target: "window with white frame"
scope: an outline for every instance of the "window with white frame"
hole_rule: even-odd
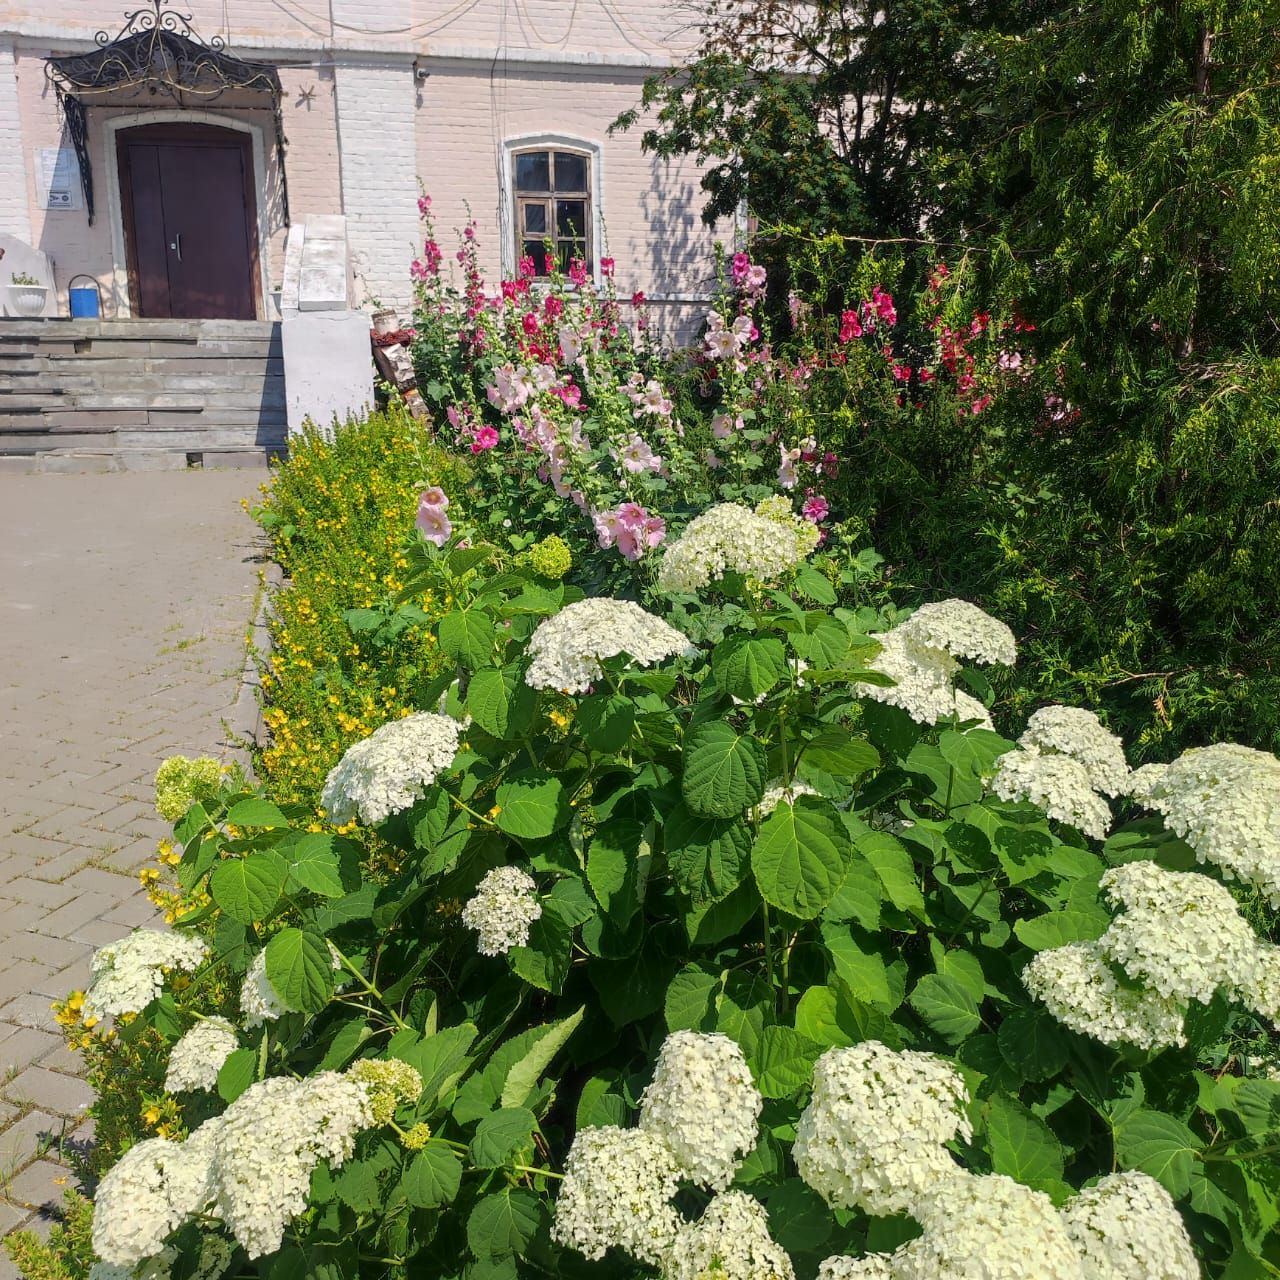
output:
[[[511,152],[515,256],[532,258],[536,276],[548,276],[554,264],[567,271],[571,257],[583,258],[589,273],[594,273],[592,157],[588,152],[557,146],[530,146]],[[548,246],[554,246],[554,259],[549,255]]]

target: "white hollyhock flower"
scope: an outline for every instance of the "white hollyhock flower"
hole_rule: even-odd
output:
[[[915,1211],[915,1206],[958,1167],[945,1144],[958,1136],[971,1137],[971,1126],[964,1109],[969,1095],[957,1068],[936,1055],[914,1051],[896,1052],[876,1041],[825,1051],[815,1066],[812,1097],[798,1123],[793,1155],[800,1177],[836,1208],[861,1208],[876,1216]]]
[[[1055,1018],[1070,1029],[1107,1044],[1127,1043],[1146,1050],[1185,1045],[1185,1002],[1148,990],[1137,990],[1120,985],[1096,942],[1078,942],[1039,952],[1022,971],[1021,980],[1032,997],[1041,1001]]]
[[[1132,794],[1139,803],[1164,815],[1166,826],[1190,845],[1200,861],[1216,864],[1226,876],[1255,886],[1267,895],[1273,908],[1280,908],[1280,759],[1273,755],[1234,744],[1219,744],[1189,750],[1169,765],[1147,765],[1134,772],[1131,780]]]
[[[1010,628],[971,603],[957,598],[921,605],[900,628],[923,647],[943,649],[954,658],[967,658],[980,663],[1013,666],[1016,661],[1016,641]]]
[[[219,1071],[229,1056],[240,1045],[235,1028],[223,1018],[210,1018],[197,1023],[176,1042],[170,1053],[164,1089],[170,1093],[199,1090],[212,1090],[216,1088]]]
[[[652,1081],[641,1097],[640,1128],[663,1141],[675,1157],[681,1174],[699,1185],[721,1191],[730,1184],[741,1158],[756,1146],[758,1120],[764,1102],[738,1044],[723,1034],[680,1030],[665,1038]]]
[[[1201,874],[1169,871],[1148,860],[1113,867],[1102,875],[1101,886],[1110,903],[1123,908],[1099,940],[1100,951],[1133,978],[1167,997],[1208,1003],[1219,988],[1253,990],[1260,977],[1259,941],[1226,887]]]
[[[99,1018],[140,1012],[162,992],[166,970],[195,971],[209,953],[206,942],[187,933],[138,929],[123,939],[100,948],[91,959],[91,982],[86,992],[83,1007],[85,1015]]]
[[[1024,747],[1000,756],[996,761],[991,786],[993,793],[1002,799],[1013,801],[1028,801],[1042,809],[1051,818],[1075,827],[1084,834],[1099,840],[1105,839],[1111,824],[1112,814],[1105,800],[1094,791],[1087,768],[1076,759],[1063,754],[1044,754]]]
[[[1185,1224],[1167,1190],[1150,1176],[1137,1170],[1112,1174],[1070,1199],[1061,1210],[1065,1227],[1083,1261],[1085,1280],[1199,1280],[1201,1273]]]
[[[579,1130],[566,1160],[565,1175],[556,1201],[551,1239],[597,1261],[612,1247],[620,1248],[638,1260],[657,1266],[668,1256],[682,1221],[671,1202],[679,1186],[676,1159],[662,1141],[642,1129],[625,1130],[612,1126]]]
[[[541,917],[543,909],[536,897],[537,886],[533,878],[519,868],[507,866],[492,869],[481,880],[474,895],[462,910],[463,925],[477,932],[477,951],[486,956],[505,954],[513,947],[527,945],[531,924]]]
[[[527,649],[533,660],[526,674],[526,684],[537,689],[553,689],[568,693],[583,693],[604,674],[601,661],[624,653],[640,666],[647,667],[691,649],[687,636],[632,602],[603,597],[576,601],[538,625]]]
[[[457,753],[460,725],[452,718],[429,712],[419,712],[381,726],[365,739],[351,746],[327,776],[320,803],[333,822],[341,826],[357,816],[367,825],[378,825],[394,814],[410,808],[442,772],[447,771]]]
[[[696,592],[730,571],[764,582],[776,581],[797,564],[805,554],[795,527],[758,515],[738,503],[722,503],[708,509],[692,521],[677,540],[667,544],[657,579],[658,590],[674,593]]]
[[[1048,1196],[1002,1175],[975,1176],[958,1172],[918,1204],[914,1214],[923,1229],[923,1235],[903,1245],[895,1255],[896,1280],[977,1280],[1085,1280],[1082,1263],[1060,1217]]]
[[[1120,738],[1106,729],[1093,712],[1080,708],[1053,705],[1034,712],[1018,742],[1024,748],[1044,755],[1059,754],[1070,757],[1085,768],[1092,788],[1113,797],[1128,793],[1130,785],[1130,775]]]
[[[727,1191],[713,1197],[699,1221],[683,1225],[660,1271],[666,1280],[795,1280],[794,1268],[786,1252],[771,1238],[765,1206],[743,1191]]]
[[[265,949],[255,954],[249,966],[241,987],[240,1002],[244,1025],[249,1030],[279,1018],[288,1010],[276,994],[266,975],[266,954]]]

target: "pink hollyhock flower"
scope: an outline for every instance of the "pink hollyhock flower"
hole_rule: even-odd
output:
[[[608,549],[614,545],[622,528],[618,512],[611,510],[593,513],[592,518],[596,532],[598,545],[601,549]]]
[[[465,227],[463,232],[464,238],[468,241],[474,241],[476,238],[476,227],[474,221]]]
[[[417,259],[410,262],[409,272],[411,280],[415,282],[424,282],[428,277],[428,272],[424,263]]]
[[[613,454],[625,471],[635,474],[647,471],[656,472],[661,470],[662,460],[639,435],[633,435],[627,444],[620,450],[615,450]]]
[[[606,278],[612,278],[615,271],[615,260],[610,257],[602,257],[599,262],[601,274]]]
[[[841,325],[839,333],[839,340],[843,345],[863,335],[863,328],[856,310],[844,310],[841,316]]]
[[[647,547],[652,548],[659,546],[665,538],[666,532],[665,520],[658,516],[650,516],[642,524],[640,532]]]
[[[647,297],[643,290],[636,290],[633,294],[630,300],[632,307],[639,308],[645,306],[647,302]]]
[[[427,195],[423,195],[418,198],[417,203],[420,217],[424,218],[429,215],[431,207],[431,198]]]
[[[712,451],[707,451],[704,456],[704,462],[707,467],[712,470],[719,469],[723,464],[722,459]]]
[[[778,482],[782,488],[789,489],[794,488],[798,481],[798,476],[795,463],[800,459],[800,449],[788,450],[784,445],[780,445],[780,463],[777,474]]]
[[[617,533],[616,546],[620,553],[629,561],[637,561],[643,556],[645,548],[641,531],[626,527],[620,527]]]
[[[499,443],[499,432],[491,426],[482,426],[475,433],[470,447],[473,454],[477,454],[494,447]]]
[[[730,268],[732,278],[736,284],[741,284],[747,279],[751,266],[749,256],[743,252],[737,252],[732,256]]]
[[[829,502],[821,495],[815,494],[808,497],[802,505],[802,514],[809,521],[816,524],[827,518],[829,511]]]
[[[430,486],[424,490],[420,496],[419,507],[431,507],[443,510],[447,509],[449,505],[449,499],[442,488],[438,486]]]
[[[640,528],[648,517],[648,511],[641,505],[631,501],[619,504],[616,510],[616,514],[621,525],[626,528],[635,529]]]
[[[744,282],[747,291],[753,293],[759,293],[764,290],[767,278],[767,272],[765,267],[761,265],[752,265],[749,269]]]
[[[570,260],[568,275],[571,282],[578,286],[583,286],[587,283],[588,275],[586,264],[582,258],[575,257]]]
[[[726,413],[720,413],[713,416],[711,423],[711,432],[716,439],[727,439],[733,434],[733,422]]]
[[[420,504],[416,520],[416,526],[428,540],[440,548],[448,541],[452,533],[452,526],[445,512],[440,507]]]

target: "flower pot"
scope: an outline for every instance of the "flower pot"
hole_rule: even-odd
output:
[[[48,291],[45,285],[11,285],[7,288],[9,309],[13,314],[24,317],[39,317],[44,313]]]
[[[396,331],[399,327],[398,312],[389,308],[373,312],[372,319],[372,325],[375,332],[380,335]]]

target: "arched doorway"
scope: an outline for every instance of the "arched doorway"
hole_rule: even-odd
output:
[[[259,254],[252,140],[244,131],[200,123],[166,123],[118,129],[116,143],[131,312],[139,317],[253,319],[259,317]]]

